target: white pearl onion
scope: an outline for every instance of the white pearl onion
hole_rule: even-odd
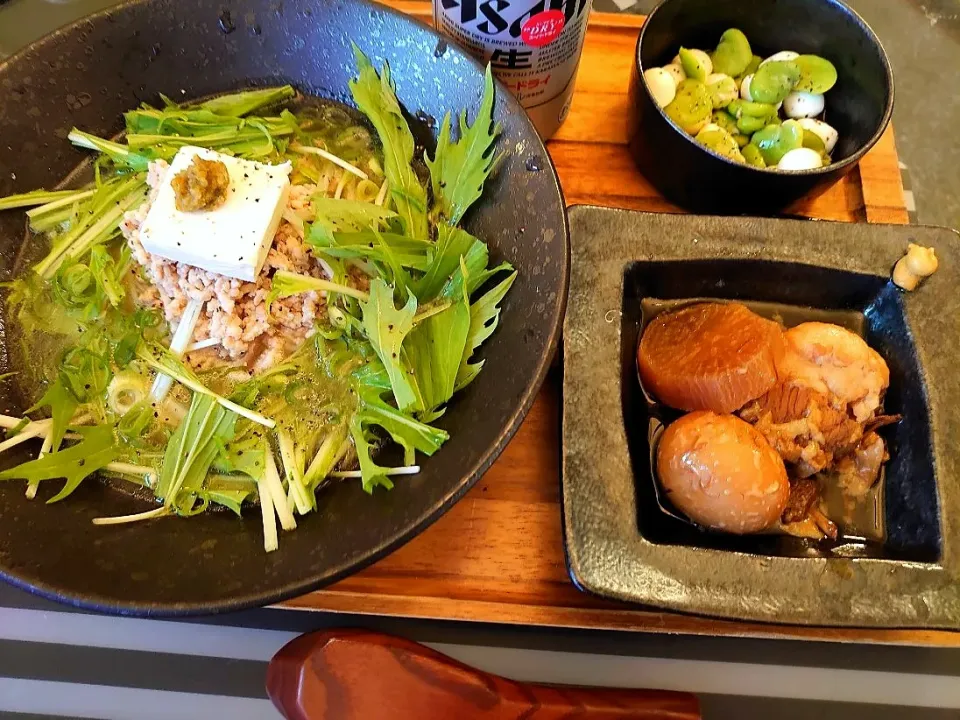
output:
[[[798,91],[793,91],[784,99],[784,111],[787,117],[795,119],[804,118],[811,118],[823,112],[825,104],[824,95]]]
[[[800,171],[814,169],[822,167],[822,158],[819,153],[809,148],[800,147],[789,151],[782,157],[776,168],[782,171]]]
[[[780,51],[768,57],[760,63],[761,66],[769,62],[780,61],[791,61],[796,59],[799,57],[799,53],[792,51]]]
[[[658,106],[662,108],[667,106],[674,100],[676,93],[677,85],[672,75],[662,68],[652,68],[644,71],[644,77],[652,97]]]
[[[686,74],[681,65],[677,63],[672,63],[663,67],[663,69],[673,77],[677,86],[679,83],[686,79]]]

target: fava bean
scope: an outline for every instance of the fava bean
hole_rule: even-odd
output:
[[[711,96],[704,84],[696,80],[688,78],[677,86],[675,99],[663,109],[667,115],[689,134],[695,135],[709,122],[713,108]]]
[[[836,68],[829,60],[815,55],[799,55],[794,61],[801,73],[796,89],[800,91],[822,95],[831,89],[836,83],[838,78]]]
[[[747,75],[753,75],[759,67],[759,66],[763,59],[758,56],[754,55],[743,72],[742,72],[735,78],[740,84]]]
[[[737,127],[736,120],[730,113],[725,110],[715,110],[711,117],[711,122],[722,128],[732,135],[737,136],[741,134]]]
[[[734,79],[728,75],[721,73],[712,73],[707,79],[706,83],[708,91],[711,96],[714,108],[724,108],[738,97],[738,91]]]
[[[738,145],[731,134],[718,125],[711,123],[703,128],[695,137],[696,141],[720,155],[736,162],[744,163],[745,161],[741,153]]]
[[[777,114],[777,107],[768,103],[742,102],[737,106],[741,115],[748,115],[751,117],[758,117],[767,118],[772,117]]]
[[[749,135],[757,132],[765,127],[767,123],[767,119],[762,117],[753,117],[746,115],[741,115],[737,120],[737,127],[741,132]]]
[[[765,168],[767,166],[759,149],[755,144],[750,143],[743,147],[741,153],[748,164],[752,165],[759,168]]]
[[[811,156],[816,155],[820,164],[828,165],[838,140],[837,130],[818,118],[825,110],[824,94],[838,82],[837,71],[832,62],[820,56],[784,50],[763,58],[755,54],[746,35],[738,28],[729,28],[721,36],[715,49],[709,54],[699,49],[682,47],[668,66],[645,71],[645,80],[655,100],[672,120],[704,146],[726,157],[761,168],[800,170],[818,167]],[[675,86],[671,95],[670,80]]]
[[[814,133],[822,140],[824,147],[824,153],[828,154],[832,153],[838,139],[838,134],[836,130],[826,122],[813,119],[806,118],[798,120],[798,123],[806,132]]]
[[[708,76],[712,73],[712,62],[709,56],[703,50],[689,49],[681,47],[679,53],[680,63],[687,77],[704,82]]]
[[[804,129],[803,136],[802,146],[815,151],[822,155],[825,154],[825,146],[821,138],[811,131]]]
[[[777,165],[784,155],[790,151],[802,147],[803,129],[795,120],[789,120],[780,125],[769,124],[755,133],[750,142],[758,147],[765,161],[768,166]]]
[[[733,77],[743,73],[752,60],[753,56],[749,41],[742,31],[735,28],[727,29],[722,35],[719,42],[711,57],[713,65],[713,72],[725,74]]]
[[[750,83],[749,93],[754,101],[775,104],[781,102],[792,92],[800,77],[800,69],[792,61],[774,61],[761,64]]]

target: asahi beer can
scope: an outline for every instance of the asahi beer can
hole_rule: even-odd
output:
[[[497,76],[518,99],[529,115],[542,138],[547,139],[553,135],[566,118],[571,104],[575,79],[583,47],[592,0],[433,0],[435,27],[485,62],[489,62]]]

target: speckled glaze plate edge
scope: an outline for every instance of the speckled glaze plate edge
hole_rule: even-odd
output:
[[[951,440],[960,432],[960,382],[955,373],[960,326],[955,289],[960,279],[960,237],[955,231],[933,227],[851,224],[797,220],[654,214],[580,206],[571,208],[571,279],[564,333],[562,460],[562,494],[565,546],[571,579],[583,590],[607,597],[678,611],[733,619],[827,626],[960,629],[960,489],[957,485],[960,455]],[[904,310],[919,355],[928,407],[940,519],[941,553],[938,562],[926,563],[862,558],[764,557],[735,552],[652,543],[640,535],[636,509],[637,498],[621,399],[623,382],[632,381],[622,368],[620,311],[623,306],[625,268],[632,262],[735,259],[796,263],[885,277],[909,241],[936,247],[941,270],[919,290],[903,297]]]

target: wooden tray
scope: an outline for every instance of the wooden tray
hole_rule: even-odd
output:
[[[465,621],[673,633],[769,637],[946,646],[960,646],[960,632],[814,628],[732,622],[638,608],[589,596],[577,590],[567,576],[563,548],[559,487],[559,370],[551,376],[522,426],[499,460],[465,498],[422,534],[380,562],[335,585],[284,603],[285,608]],[[652,211],[680,211],[658,195],[635,168],[626,148],[625,106],[629,75],[641,17],[595,13],[591,20],[570,116],[548,148],[559,172],[568,204],[586,203]],[[829,220],[907,223],[892,128],[847,178],[818,198],[800,202],[791,212]],[[393,2],[389,4],[428,21],[431,7],[424,2]]]

